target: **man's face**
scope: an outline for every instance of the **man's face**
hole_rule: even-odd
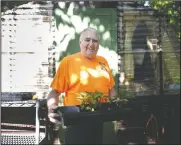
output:
[[[88,30],[84,32],[83,32],[81,36],[80,37],[80,50],[82,55],[87,58],[91,59],[96,57],[99,47],[99,39],[96,32]]]

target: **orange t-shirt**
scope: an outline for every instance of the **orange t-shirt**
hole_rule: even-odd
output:
[[[77,97],[77,93],[84,92],[93,92],[97,91],[102,92],[108,95],[109,89],[111,89],[115,84],[114,80],[112,75],[108,64],[105,58],[98,56],[93,60],[86,59],[86,58],[80,55],[80,53],[77,53],[63,58],[61,62],[54,78],[50,86],[52,89],[56,89],[59,93],[63,93],[65,92],[64,102],[64,106],[79,105],[81,104],[81,100]]]

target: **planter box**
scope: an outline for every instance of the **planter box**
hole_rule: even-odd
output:
[[[79,124],[91,122],[105,122],[119,120],[123,118],[123,116],[126,117],[133,116],[133,112],[134,113],[131,109],[127,109],[120,107],[118,107],[114,104],[109,104],[105,103],[101,105],[101,107],[94,111],[90,111],[80,110],[80,108],[78,105],[79,111],[75,112],[68,112],[66,111],[67,107],[60,107],[59,110],[60,111],[62,112],[63,118],[63,122],[64,126],[74,125]]]

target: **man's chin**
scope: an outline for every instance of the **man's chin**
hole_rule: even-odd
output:
[[[97,56],[95,54],[93,55],[87,55],[86,57],[89,59],[93,59]]]

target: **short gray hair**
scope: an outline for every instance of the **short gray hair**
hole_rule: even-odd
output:
[[[93,28],[89,27],[87,28],[86,28],[80,33],[79,42],[82,40],[82,34],[83,34],[88,31],[92,31],[95,32],[98,38],[99,41],[100,39],[99,34],[97,30]]]

